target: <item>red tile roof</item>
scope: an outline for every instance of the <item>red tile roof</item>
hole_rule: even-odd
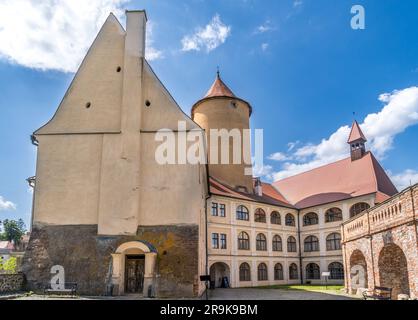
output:
[[[291,208],[295,208],[270,184],[262,182],[262,187],[263,195],[259,196],[255,194],[241,192],[223,183],[212,177],[209,178],[210,186],[210,193],[216,195],[228,197],[238,199],[257,202],[268,204],[270,205],[286,207]]]
[[[350,143],[351,143],[358,140],[368,141],[367,140],[360,127],[356,120],[354,121],[352,125],[351,131],[347,142]]]
[[[367,152],[363,158],[352,162],[350,157],[306,172],[276,182],[272,184],[289,202],[300,208],[305,208],[332,202],[375,193],[377,202],[396,194],[397,190],[385,172],[371,152]]]
[[[237,97],[234,94],[221,79],[219,75],[219,73],[211,87],[207,93],[204,97],[204,98],[217,97],[229,97],[233,98]]]

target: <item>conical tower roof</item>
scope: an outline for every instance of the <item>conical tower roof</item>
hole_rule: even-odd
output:
[[[216,76],[216,77],[213,83],[208,91],[205,96],[194,104],[191,111],[192,117],[193,118],[195,108],[200,104],[204,102],[205,101],[215,99],[230,98],[238,100],[243,102],[248,106],[249,110],[249,114],[251,117],[252,112],[252,108],[250,104],[246,101],[236,96],[232,91],[223,81],[220,76],[219,69]]]
[[[351,143],[358,140],[363,140],[365,143],[367,140],[360,127],[357,121],[355,120],[354,119],[349,137],[347,143]]]
[[[216,78],[212,85],[204,97],[204,98],[217,97],[226,97],[237,98],[234,94],[222,80],[220,77],[219,71],[218,70]]]

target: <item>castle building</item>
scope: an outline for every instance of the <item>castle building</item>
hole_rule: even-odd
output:
[[[299,283],[325,283],[321,272],[330,272],[328,283],[340,284],[344,283],[343,255],[341,249],[341,223],[371,207],[386,200],[398,192],[372,153],[365,150],[366,139],[358,123],[354,121],[347,141],[350,157],[270,184],[243,174],[243,168],[230,169],[224,165],[209,165],[211,199],[208,200],[208,260],[210,272],[215,286],[223,286],[222,278],[227,277],[230,287],[241,287]],[[192,119],[207,131],[216,128],[247,128],[252,109],[244,100],[236,97],[220,78],[219,73],[206,96],[192,107]],[[247,188],[241,186],[248,186],[250,178],[253,184]]]
[[[210,273],[212,286],[246,287],[263,285],[325,282],[321,272],[330,272],[328,283],[344,283],[341,224],[395,195],[396,189],[372,153],[366,150],[366,138],[357,122],[353,123],[347,146],[347,158],[273,183],[267,183],[249,174],[245,160],[251,157],[247,140],[240,141],[241,148],[240,161],[202,163],[160,164],[154,159],[162,142],[155,137],[163,129],[174,133],[174,148],[179,151],[180,138],[191,131],[204,140],[205,133],[209,142],[203,146],[204,158],[219,158],[215,151],[223,142],[212,141],[211,130],[236,130],[242,137],[249,127],[252,105],[232,92],[218,74],[207,94],[193,105],[190,118],[182,111],[157,77],[144,57],[146,18],[145,11],[127,11],[126,30],[111,13],[86,56],[52,119],[34,133],[32,138],[38,149],[31,238],[24,258],[23,269],[30,289],[39,290],[51,279],[51,266],[59,265],[64,268],[66,282],[77,282],[80,293],[102,295],[111,293],[115,295],[134,293],[158,297],[197,297],[206,289],[198,276]],[[234,144],[228,144],[229,160],[234,158]],[[184,148],[194,145],[192,141],[186,140]],[[184,128],[179,129],[179,122],[185,123]]]

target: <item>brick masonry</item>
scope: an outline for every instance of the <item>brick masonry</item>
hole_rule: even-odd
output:
[[[345,284],[348,291],[354,289],[350,273],[353,266],[358,265],[364,266],[367,271],[366,282],[369,289],[379,286],[394,288],[392,298],[396,299],[399,294],[404,293],[409,295],[413,298],[418,298],[418,239],[417,232],[418,200],[418,184],[399,193],[383,203],[342,224],[344,265],[345,269]]]
[[[17,292],[22,290],[24,286],[25,278],[23,274],[21,273],[17,273],[19,274],[0,274],[0,293],[4,293]]]
[[[139,227],[136,236],[101,236],[97,234],[97,225],[56,226],[34,225],[28,247],[23,260],[22,270],[26,276],[28,290],[41,291],[50,281],[51,277],[50,270],[53,265],[62,265],[65,270],[65,282],[76,282],[78,286],[78,293],[85,295],[104,295],[110,278],[110,272],[111,255],[122,243],[131,241],[140,240],[146,241],[155,247],[158,254],[157,258],[156,273],[159,274],[156,293],[157,297],[191,297],[196,296],[196,284],[198,277],[198,226],[191,225]]]

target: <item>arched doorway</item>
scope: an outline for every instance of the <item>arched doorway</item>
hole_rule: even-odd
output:
[[[360,250],[357,249],[353,251],[350,257],[350,272],[349,276],[350,280],[350,289],[355,290],[361,288],[368,288],[368,284],[367,263],[365,257]]]
[[[379,272],[380,286],[392,288],[392,298],[396,298],[399,294],[410,294],[409,285],[408,271],[407,264],[407,260],[404,253],[400,247],[394,244],[389,244],[384,246],[379,254],[379,258],[378,263]]]
[[[219,288],[228,287],[230,286],[230,270],[229,266],[225,263],[221,262],[217,262],[213,264],[212,264],[210,268],[210,272],[211,282],[214,284],[215,288]],[[225,279],[226,277],[227,283],[225,283]]]
[[[112,255],[112,283],[114,287],[114,294],[119,295],[136,293],[134,294],[142,294],[147,297],[149,293],[153,294],[154,290],[154,282],[155,268],[157,253],[155,248],[150,244],[144,241],[132,241],[121,244]]]

